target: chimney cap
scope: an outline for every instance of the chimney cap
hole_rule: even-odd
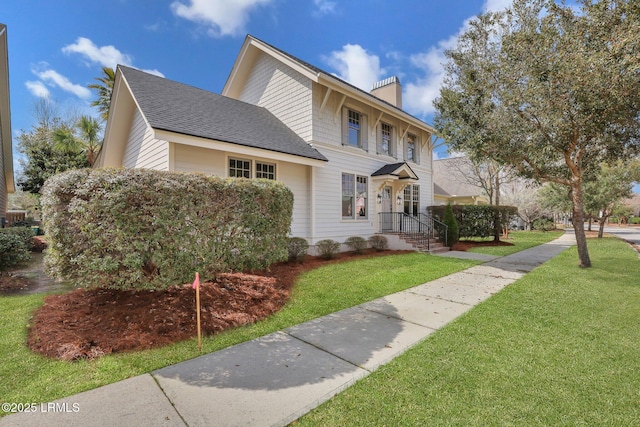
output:
[[[374,83],[372,89],[373,90],[389,85],[394,84],[394,83],[400,85],[400,81],[398,76],[393,76]]]

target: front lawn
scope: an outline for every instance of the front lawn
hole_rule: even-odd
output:
[[[52,360],[29,351],[25,344],[27,327],[32,312],[43,303],[44,295],[0,297],[0,324],[2,329],[0,337],[0,394],[4,402],[46,402],[124,379],[199,356],[195,339],[189,340],[157,349],[104,356],[96,360],[81,360],[74,363]],[[229,331],[203,339],[203,352],[208,353],[331,313],[459,271],[476,264],[476,262],[442,258],[419,253],[401,255],[391,255],[338,264],[331,264],[304,274],[296,283],[290,300],[284,309],[262,322]]]
[[[514,246],[482,246],[470,249],[469,252],[481,253],[490,255],[501,256],[505,256],[542,244],[560,237],[565,232],[561,231],[541,232],[543,231],[511,231],[506,239],[502,238],[501,241],[510,243]],[[472,239],[475,241],[492,241],[493,237],[488,239]]]
[[[538,268],[432,335],[428,339],[299,420],[296,425],[306,426],[381,425],[478,426],[549,426],[553,425],[582,426],[628,426],[640,424],[640,261],[636,252],[625,243],[614,238],[588,240],[593,267],[584,270],[576,266],[577,250],[573,247]]]

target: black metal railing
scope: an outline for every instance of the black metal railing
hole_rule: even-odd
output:
[[[379,214],[379,233],[397,233],[414,242],[419,246],[424,247],[428,252],[432,240],[440,240],[446,245],[446,232],[447,226],[427,215],[422,213],[416,216],[410,215],[403,212],[383,212]]]

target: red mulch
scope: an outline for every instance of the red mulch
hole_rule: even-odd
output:
[[[497,242],[493,241],[466,241],[462,240],[464,241],[459,241],[452,246],[450,250],[461,251],[466,251],[470,249],[475,247],[488,246],[513,246],[513,243],[507,242],[502,240]]]
[[[35,312],[28,332],[28,346],[33,350],[46,356],[64,360],[93,359],[105,354],[152,348],[187,339],[196,335],[195,293],[190,284],[175,286],[163,291],[123,291],[103,289],[76,290],[66,294],[46,296],[44,305]],[[220,275],[216,282],[203,282],[200,289],[201,309],[201,324],[203,335],[210,335],[232,327],[252,323],[265,318],[282,308],[289,298],[292,286],[299,274],[326,264],[367,257],[404,253],[409,251],[390,251],[376,252],[370,251],[360,255],[344,252],[331,261],[309,256],[303,263],[283,263],[271,266],[269,270],[250,274],[237,273]]]

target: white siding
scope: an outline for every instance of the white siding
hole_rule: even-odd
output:
[[[267,55],[260,55],[255,64],[239,97],[243,101],[266,108],[307,142],[311,140],[312,106],[312,98],[311,81],[292,69]]]
[[[197,172],[224,177],[228,177],[228,157],[245,159],[252,161],[252,172],[255,177],[255,161],[271,163],[276,164],[276,178],[287,186],[292,192],[294,196],[293,216],[292,220],[291,235],[308,239],[310,235],[310,167],[281,161],[274,161],[266,158],[250,156],[179,144],[175,144],[174,151],[174,165],[175,171],[184,172]]]
[[[144,168],[169,171],[169,145],[167,141],[159,140],[154,138],[152,130],[147,125],[140,113],[136,108],[123,158],[123,167],[128,168]]]
[[[213,150],[185,145],[175,144],[174,155],[174,165],[175,171],[186,172],[200,172],[209,175],[214,175],[223,177],[227,176],[225,164],[225,153],[221,151]]]

